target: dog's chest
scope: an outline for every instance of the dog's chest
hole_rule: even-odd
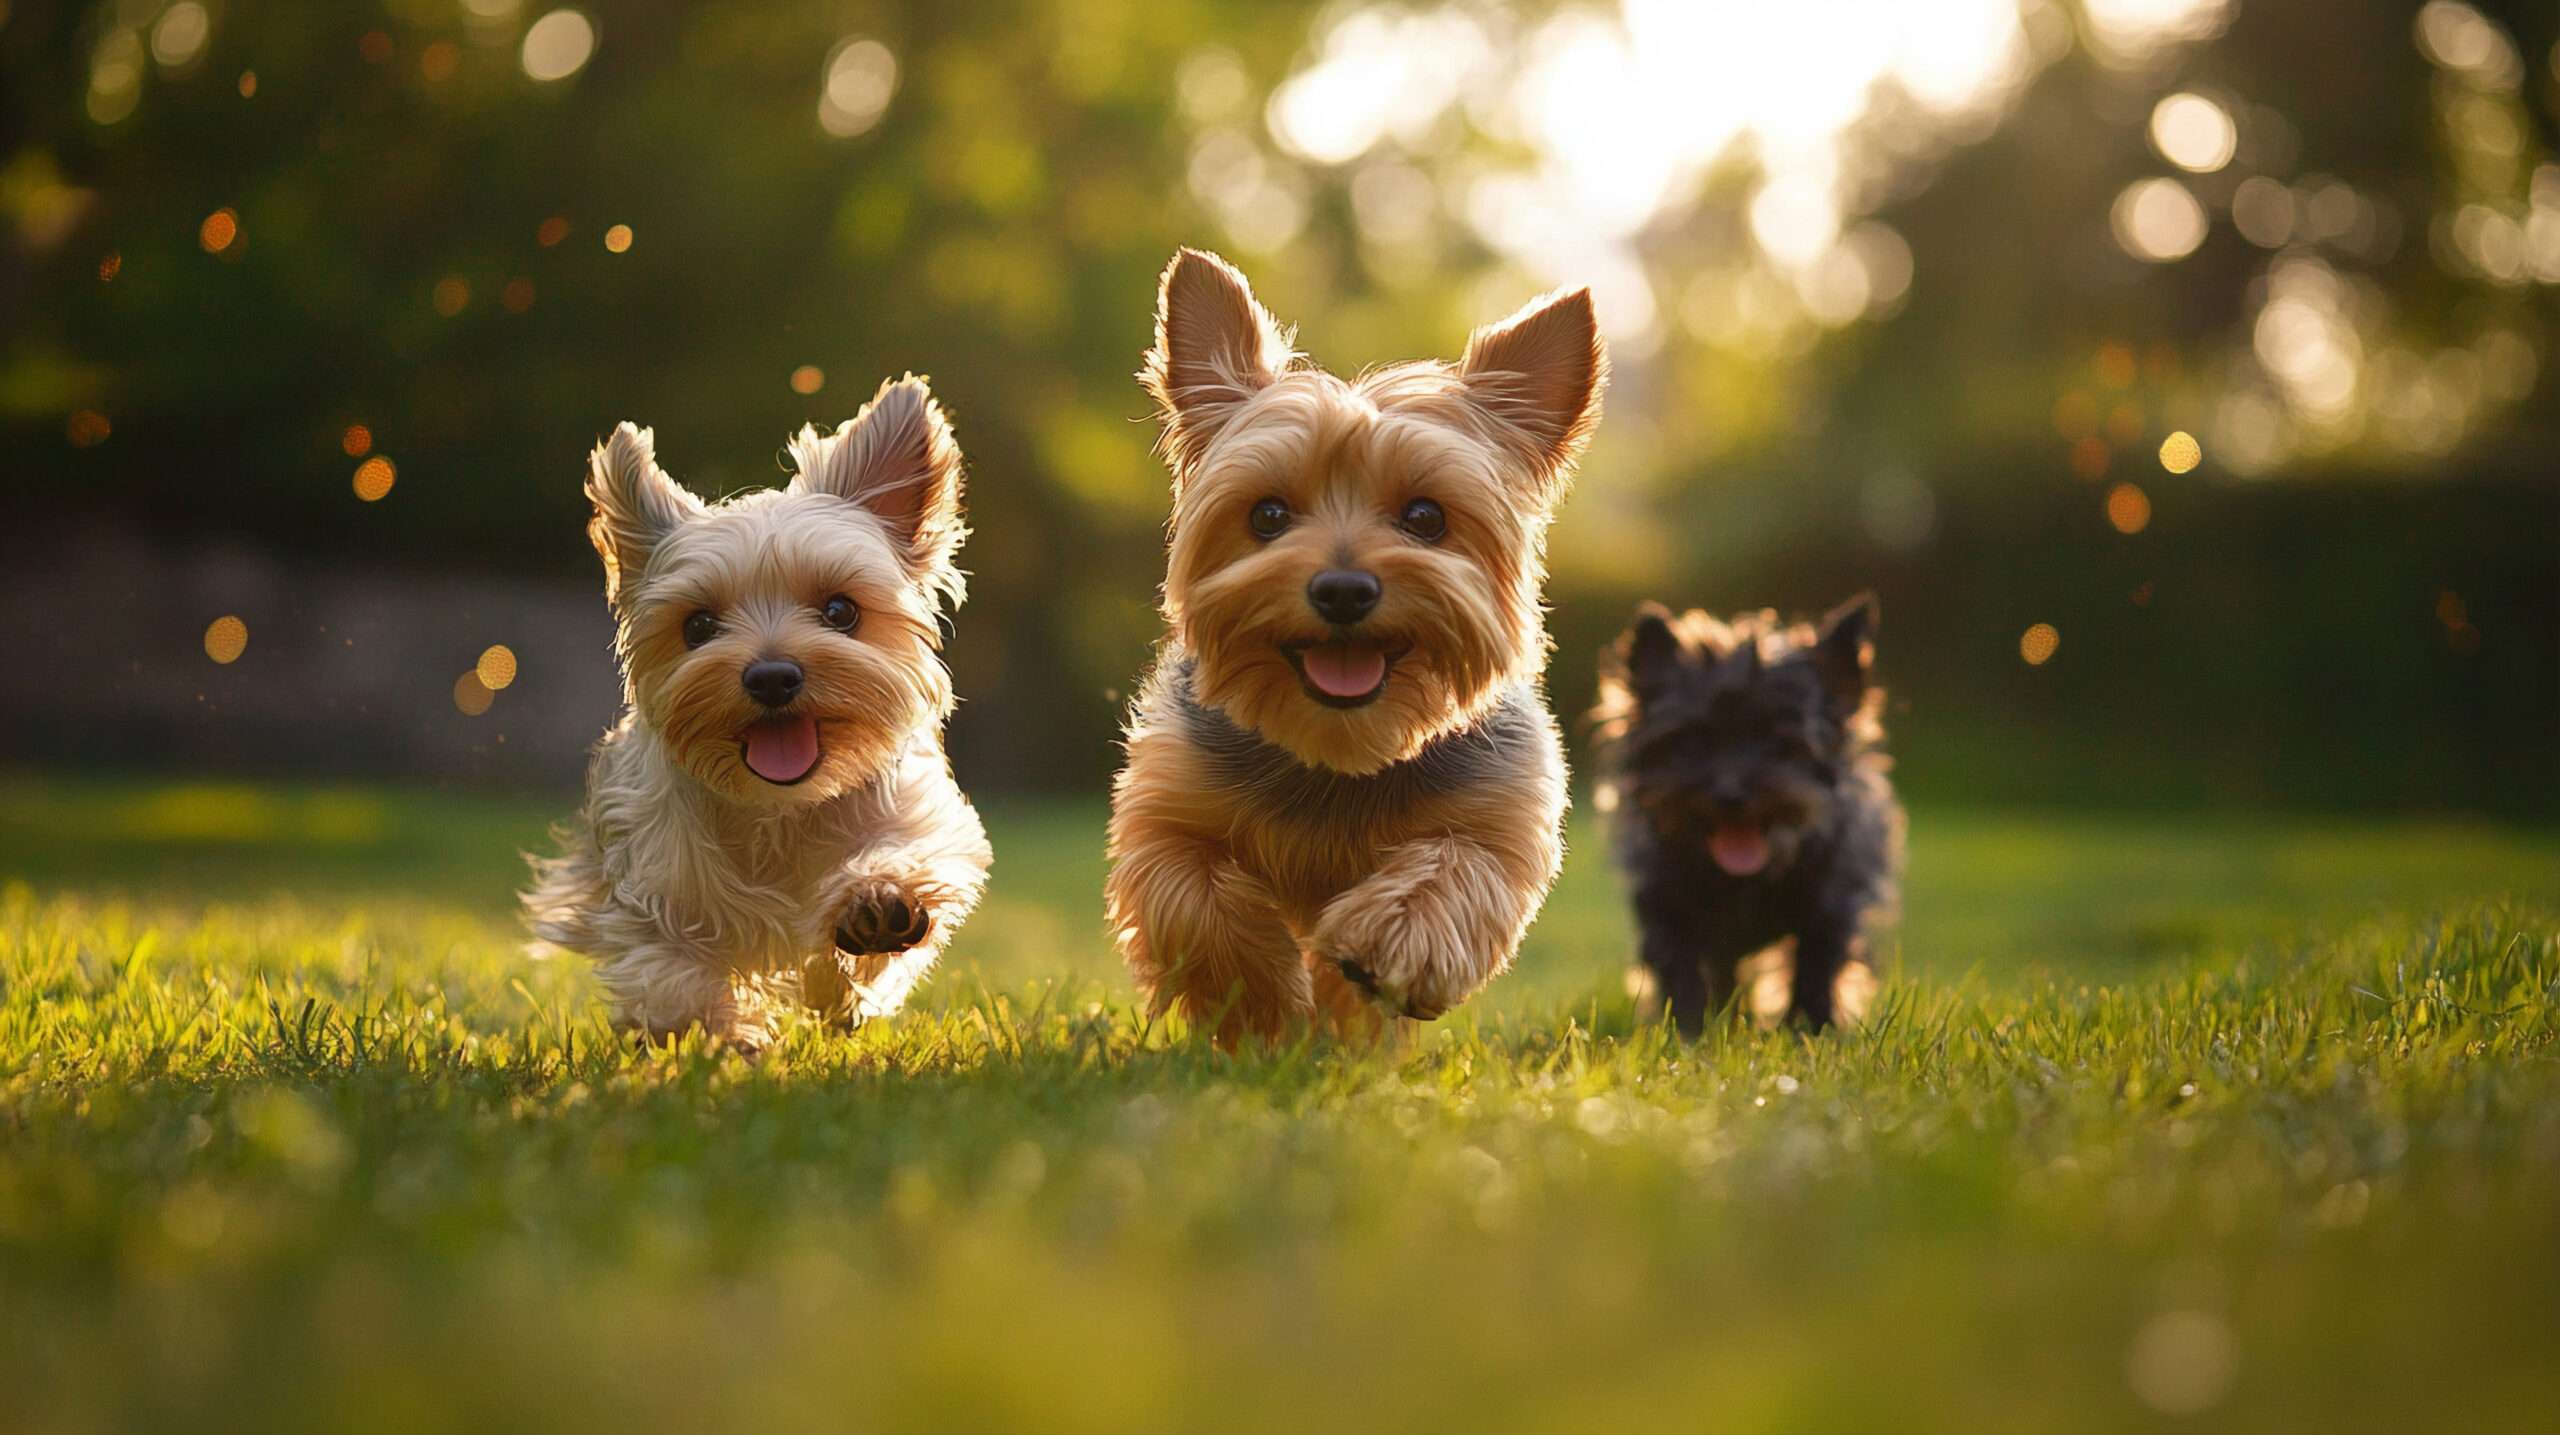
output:
[[[847,868],[864,844],[838,823],[743,822],[728,824],[674,822],[635,830],[624,853],[616,892],[625,901],[637,900],[670,938],[713,951],[724,961],[741,969],[793,965],[827,938],[848,879]]]
[[[1523,797],[1557,783],[1562,760],[1532,689],[1524,685],[1506,694],[1485,717],[1376,773],[1353,775],[1312,767],[1193,699],[1186,670],[1177,670],[1170,695],[1173,724],[1184,739],[1200,779],[1227,806],[1226,841],[1238,862],[1270,885],[1286,907],[1310,911],[1374,873],[1391,847],[1479,827],[1488,821],[1551,822],[1548,802],[1527,800],[1504,807],[1498,795],[1520,789]]]

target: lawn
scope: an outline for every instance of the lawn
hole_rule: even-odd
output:
[[[0,1429],[495,1430],[1689,1428],[2079,1432],[2168,1428],[2548,1430],[2560,1291],[2560,836],[2451,824],[1916,812],[1908,914],[1874,1022],[1828,1040],[1731,1029],[1688,1047],[1637,1025],[1623,982],[1625,919],[1587,833],[1516,974],[1400,1052],[1300,1049],[1228,1060],[1136,1018],[1098,930],[1099,811],[1083,805],[997,806],[995,894],[909,1017],[847,1038],[797,1031],[761,1063],[699,1048],[640,1052],[609,1039],[582,969],[523,958],[507,907],[514,858],[559,803],[455,796],[0,779],[0,1381]]]

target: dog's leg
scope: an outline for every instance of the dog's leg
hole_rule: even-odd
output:
[[[1388,849],[1374,874],[1329,902],[1317,922],[1311,943],[1319,956],[1334,962],[1344,977],[1396,1014],[1423,1020],[1436,1018],[1483,986],[1508,965],[1551,880],[1556,843],[1551,833],[1540,832],[1532,839],[1501,847],[1456,835],[1415,840]]]
[[[672,1040],[698,1025],[711,1035],[753,1053],[768,1043],[772,1035],[763,1004],[742,993],[733,974],[720,964],[689,950],[646,943],[598,959],[595,971],[609,998],[616,1028],[637,1032],[654,1042]]]
[[[832,892],[827,931],[829,949],[805,965],[804,999],[835,1023],[848,1026],[896,1013],[935,965],[983,894],[993,857],[980,818],[962,796],[937,754],[932,762],[916,762],[901,774],[888,832],[848,862]]]
[[[1657,975],[1664,1012],[1683,1036],[1693,1038],[1701,1034],[1708,1020],[1722,1010],[1731,997],[1734,984],[1731,966],[1715,962],[1692,941],[1685,941],[1648,929],[1643,938],[1642,961]]]
[[[1312,1016],[1313,994],[1306,967],[1268,887],[1237,864],[1222,846],[1172,828],[1133,834],[1131,824],[1115,823],[1115,860],[1105,887],[1110,923],[1128,967],[1156,1013],[1179,1008],[1194,1024],[1210,1026],[1219,1045],[1231,1049],[1245,1036],[1276,1037]]]
[[[895,1013],[934,966],[982,894],[987,870],[982,846],[975,851],[950,848],[876,855],[846,884],[831,938],[843,985],[824,1009],[832,1019],[851,1024]]]
[[[1837,979],[1848,962],[1863,959],[1864,943],[1855,924],[1821,919],[1799,934],[1795,949],[1789,1015],[1819,1031],[1831,1026],[1835,1017],[1835,996]]]

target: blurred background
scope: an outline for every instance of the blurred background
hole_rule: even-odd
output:
[[[1469,328],[1556,284],[1592,285],[1617,365],[1605,425],[1555,535],[1553,703],[1568,718],[1589,704],[1594,653],[1637,599],[1813,611],[1872,587],[1905,787],[1936,802],[2449,813],[2547,821],[2560,807],[2560,416],[2552,373],[2560,288],[2560,11],[2551,6],[2286,0],[1966,0],[1285,5],[1237,0],[782,0],[751,5],[529,0],[0,0],[0,602],[16,633],[0,678],[0,765],[21,770],[281,776],[568,792],[619,697],[579,486],[585,450],[619,418],[652,423],[672,472],[708,495],[779,481],[774,448],[800,422],[844,419],[886,374],[930,373],[971,456],[973,598],[957,623],[955,761],[979,794],[1100,793],[1123,701],[1154,640],[1166,485],[1136,384],[1156,273],[1177,243],[1223,250],[1330,368],[1459,351]]]

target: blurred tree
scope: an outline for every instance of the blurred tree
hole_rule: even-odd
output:
[[[1557,538],[1558,593],[1576,643],[1637,590],[1814,606],[1869,572],[1942,592],[1946,573],[1988,572],[1975,603],[1896,634],[1923,671],[2018,677],[2009,619],[2087,580],[1965,546],[1967,515],[2052,515],[2200,587],[2248,555],[2120,520],[2240,499],[2224,479],[2525,473],[2521,514],[2544,515],[2560,198],[2551,7],[2259,0],[1915,0],[1889,7],[1694,3],[1275,5],[1232,0],[984,0],[980,3],[415,0],[257,5],[218,0],[0,0],[0,439],[48,525],[104,521],[347,561],[583,575],[577,468],[594,436],[623,416],[654,423],[677,474],[713,493],[775,479],[767,454],[792,425],[845,418],[887,374],[932,373],[973,459],[975,601],[957,648],[971,758],[992,781],[1085,784],[1107,758],[1117,699],[1150,641],[1163,485],[1131,369],[1147,337],[1152,277],[1177,242],[1226,248],[1336,367],[1457,348],[1467,328],[1552,283],[1593,282],[1620,360],[1609,424]],[[2532,649],[2505,681],[2547,714],[2553,665]],[[2548,614],[2489,611],[2482,630],[2548,640]],[[2155,457],[2174,431],[2201,441],[2189,475]],[[1568,709],[1588,686],[1578,646],[1557,674]],[[2217,678],[2254,694],[2279,664]]]

